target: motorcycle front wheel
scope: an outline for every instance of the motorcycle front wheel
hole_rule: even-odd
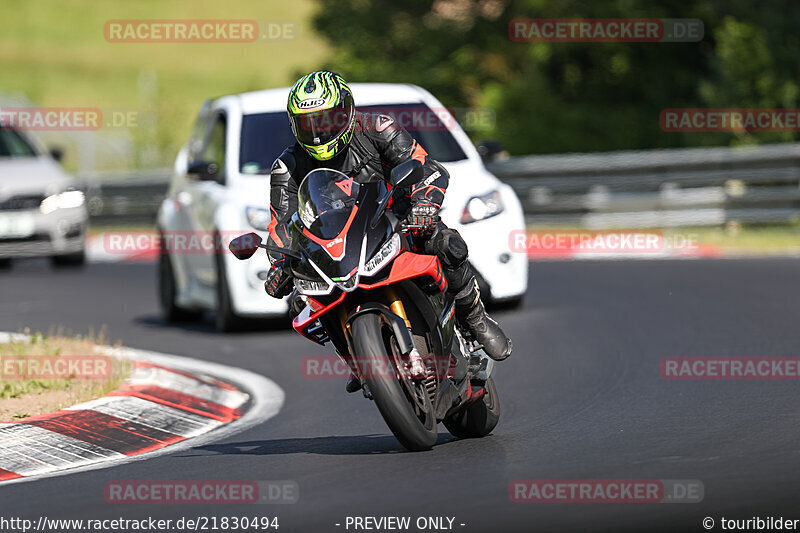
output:
[[[407,387],[408,380],[401,380],[393,350],[394,339],[391,327],[383,322],[378,314],[368,313],[357,316],[350,324],[356,362],[363,380],[370,392],[382,416],[392,432],[401,444],[410,451],[421,451],[430,449],[435,443],[437,438],[437,424],[430,399],[424,391],[424,385]]]

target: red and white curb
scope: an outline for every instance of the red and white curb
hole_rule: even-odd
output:
[[[196,446],[254,426],[277,414],[283,404],[284,393],[273,381],[245,370],[188,358],[140,350],[103,348],[105,354],[133,360],[132,374],[121,386],[107,396],[49,414],[35,417],[16,423],[0,424],[0,480],[2,484],[108,466]],[[0,343],[25,337],[0,332]]]

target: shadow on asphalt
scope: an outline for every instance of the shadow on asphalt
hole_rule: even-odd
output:
[[[280,439],[219,444],[214,444],[199,446],[193,449],[213,452],[222,455],[278,455],[304,453],[324,455],[372,455],[402,453],[408,452],[393,436],[371,434],[373,435],[343,436],[336,436]],[[436,445],[444,444],[459,440],[448,434],[439,434]]]

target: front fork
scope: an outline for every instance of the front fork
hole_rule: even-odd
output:
[[[413,379],[423,379],[426,374],[426,370],[421,355],[414,344],[408,355],[410,366],[410,374]],[[402,318],[413,340],[413,334],[410,321],[407,316],[402,300],[398,297],[393,289],[389,289],[387,292],[391,302],[390,307],[393,313]]]
[[[377,313],[383,316],[386,323],[393,329],[400,353],[408,358],[409,364],[409,374],[412,379],[423,379],[426,375],[426,369],[421,356],[413,341],[413,335],[410,322],[401,299],[393,288],[389,287],[385,289],[383,300],[390,305],[376,302],[368,303],[356,307],[355,311],[348,311],[342,308],[339,315],[342,326],[342,330],[346,332],[346,337],[351,339],[351,322],[356,316],[366,313]],[[358,375],[357,367],[351,357],[345,357],[337,350],[338,356],[347,363],[354,375]],[[348,339],[348,352],[353,353],[352,347]],[[397,361],[399,371],[403,371],[400,364],[403,361]]]

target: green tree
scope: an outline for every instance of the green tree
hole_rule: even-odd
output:
[[[335,57],[328,66],[353,81],[411,82],[426,87],[450,107],[488,107],[496,113],[495,127],[472,135],[499,139],[514,154],[727,144],[742,141],[742,134],[664,133],[659,127],[660,110],[678,107],[792,107],[797,105],[798,45],[795,29],[800,21],[800,6],[792,0],[778,0],[764,4],[735,0],[724,4],[710,0],[610,0],[606,1],[554,0],[411,0],[400,3],[387,0],[319,0],[314,28],[332,43]],[[699,43],[533,43],[512,41],[508,34],[509,23],[516,18],[698,18],[705,23],[705,38]],[[746,143],[795,139],[797,134],[744,134]]]

